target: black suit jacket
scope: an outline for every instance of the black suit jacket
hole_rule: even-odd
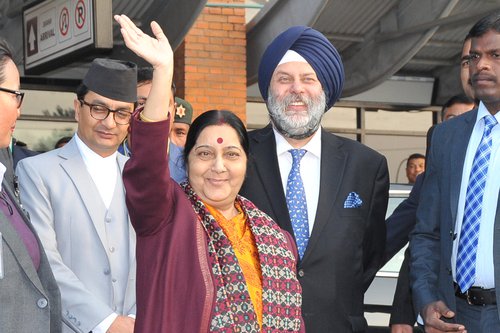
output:
[[[303,289],[303,315],[307,332],[363,332],[367,326],[363,313],[363,302],[364,292],[376,274],[383,256],[385,244],[385,214],[387,206],[389,182],[386,158],[358,142],[322,131],[321,150],[320,192],[316,216],[312,233],[302,261],[298,263],[298,277]],[[247,177],[240,193],[251,200],[262,210],[268,214],[284,229],[293,234],[277,159],[275,138],[271,125],[263,129],[250,132],[250,157]],[[344,202],[350,192],[356,192],[363,202],[360,208],[344,208]]]

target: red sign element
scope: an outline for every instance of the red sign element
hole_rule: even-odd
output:
[[[75,8],[75,22],[78,29],[80,29],[84,26],[86,17],[86,11],[85,4],[83,0],[78,0],[78,1]]]
[[[63,7],[60,13],[59,20],[59,29],[62,36],[66,36],[69,30],[69,10],[65,7]]]

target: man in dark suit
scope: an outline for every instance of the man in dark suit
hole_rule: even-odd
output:
[[[384,259],[383,264],[387,262],[408,243],[408,238],[416,223],[416,214],[419,202],[420,194],[425,172],[417,176],[417,179],[408,198],[401,203],[394,211],[392,215],[386,220],[387,235]],[[391,328],[391,333],[411,333],[416,320],[416,314],[413,305],[413,300],[411,292],[409,273],[409,251],[407,249],[399,274],[395,293],[391,310],[390,324]],[[442,119],[447,120],[469,111],[475,107],[473,99],[463,94],[459,94],[451,97],[443,106],[442,111],[443,116]],[[427,136],[427,142],[430,142],[434,126],[429,129]],[[426,155],[428,155],[430,144],[426,148]]]
[[[298,25],[283,32],[267,48],[261,60],[259,71],[259,88],[268,108],[271,122],[266,128],[250,132],[250,164],[241,194],[254,202],[259,208],[267,213],[284,229],[293,235],[299,251],[298,277],[303,289],[303,315],[307,332],[364,332],[368,326],[362,312],[364,293],[376,274],[382,258],[385,240],[385,227],[384,218],[387,206],[389,182],[386,158],[357,142],[331,134],[320,128],[321,117],[340,97],[344,78],[343,66],[339,54],[331,44],[319,31]]]
[[[500,332],[500,314],[498,309],[500,280],[500,227],[499,197],[500,179],[496,173],[500,166],[500,127],[498,123],[500,104],[500,13],[494,13],[478,21],[469,33],[471,37],[470,64],[471,81],[475,97],[481,101],[478,108],[441,124],[434,129],[426,174],[417,215],[417,224],[410,238],[411,258],[410,273],[415,306],[423,317],[427,332],[455,331],[460,332]]]

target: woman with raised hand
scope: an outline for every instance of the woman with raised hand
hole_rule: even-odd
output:
[[[166,114],[170,91],[173,69],[173,54],[167,39],[157,23],[151,23],[154,38],[143,33],[126,16],[116,16],[127,47],[150,63],[154,69],[152,88],[144,109],[131,122],[133,156],[127,163],[123,173],[129,213],[137,235],[137,307],[136,332],[304,332],[301,316],[301,288],[295,274],[297,252],[291,236],[279,228],[270,218],[238,193],[245,177],[248,157],[248,140],[246,130],[241,120],[229,111],[208,111],[197,118],[189,129],[185,150],[188,181],[179,186],[168,173],[167,139],[173,116]]]

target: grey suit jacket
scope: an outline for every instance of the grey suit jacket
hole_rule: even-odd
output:
[[[382,259],[385,243],[385,216],[388,198],[389,180],[386,160],[383,156],[369,148],[351,140],[323,131],[321,140],[320,193],[314,226],[303,258],[298,264],[298,277],[303,289],[303,300],[302,311],[307,332],[362,332],[366,330],[367,324],[363,316],[363,302],[364,292],[376,274]],[[250,164],[245,182],[240,193],[255,203],[257,207],[272,217],[281,227],[293,235],[293,229],[291,224],[277,159],[275,138],[271,126],[250,132]],[[363,202],[359,208],[344,208],[344,203],[350,192],[356,192]]]
[[[455,223],[457,212],[463,168],[468,144],[477,116],[477,108],[441,124],[436,127],[433,134],[429,157],[426,166],[426,174],[420,198],[420,204],[417,211],[417,223],[414,231],[410,237],[411,261],[410,274],[414,299],[416,310],[421,311],[425,305],[438,300],[443,300],[452,310],[456,310],[451,264],[453,242],[458,240],[455,233]],[[495,283],[497,291],[497,303],[500,304],[500,201],[497,205],[494,232],[494,249]]]
[[[0,212],[0,230],[1,236],[0,245],[2,249],[0,256],[3,265],[4,275],[0,280],[0,332],[5,333],[34,332],[49,332],[54,333],[61,332],[61,303],[59,290],[44,251],[41,245],[39,247],[41,257],[38,271],[36,271],[31,258],[22,241],[6,216]],[[33,228],[17,203],[4,181],[2,186],[15,204],[13,208],[18,210],[31,231],[35,234],[38,244],[41,244]]]
[[[91,176],[88,172],[77,145],[74,139],[62,148],[21,160],[16,170],[19,178],[22,201],[31,216],[31,220],[41,239],[58,284],[61,290],[63,318],[65,324],[78,332],[89,332],[109,315],[116,311],[112,308],[113,300],[113,283],[110,269],[111,245],[106,236],[105,228],[106,210]],[[128,228],[129,236],[129,275],[123,309],[123,315],[135,314],[135,234],[129,222],[122,228]],[[117,158],[121,173],[127,158],[118,153]],[[120,178],[116,190],[124,190]],[[125,201],[112,203],[125,206]],[[64,332],[71,332],[65,325]]]

